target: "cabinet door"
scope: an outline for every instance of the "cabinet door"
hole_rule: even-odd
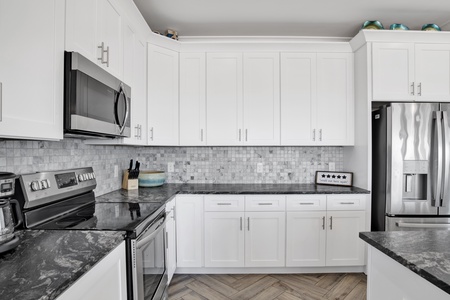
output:
[[[227,146],[240,145],[243,143],[242,121],[242,53],[207,53],[207,86],[206,90],[207,98],[207,145],[223,145]]]
[[[178,53],[155,45],[148,44],[148,107],[149,137],[149,145],[178,145],[178,76]]]
[[[353,82],[353,58],[351,53],[319,53],[317,56],[317,99],[316,103],[317,107],[316,138],[317,143],[323,145],[352,145],[354,142],[354,117]]]
[[[281,267],[285,266],[285,212],[246,212],[245,215],[246,220],[245,247],[245,267]]]
[[[122,20],[116,3],[112,0],[98,0],[98,37],[99,43],[104,43],[105,50],[109,47],[108,51],[104,54],[107,64],[101,64],[106,70],[118,78],[122,78],[122,60],[123,56],[122,51]]]
[[[417,91],[417,101],[434,101],[439,102],[450,101],[450,44],[419,44],[415,46],[416,87]]]
[[[314,132],[313,134],[316,112],[316,53],[281,53],[281,145],[313,145]]]
[[[244,144],[249,145],[280,145],[280,72],[279,53],[245,53],[243,61],[243,112]]]
[[[125,242],[123,242],[101,260],[79,279],[69,288],[58,297],[57,300],[76,300],[80,299],[87,300],[127,300],[126,258],[125,253]]]
[[[98,19],[97,6],[97,0],[66,0],[66,22],[65,49],[68,51],[73,51],[78,52],[95,63],[99,63],[98,59],[100,51],[97,47],[99,46],[98,40],[96,35]]]
[[[176,219],[177,253],[177,267],[203,267],[203,196],[180,196],[179,194],[176,198]]]
[[[168,284],[169,284],[175,272],[177,266],[176,261],[176,233],[175,228],[176,224],[174,206],[172,209],[167,212],[166,235],[166,255],[167,259],[166,263],[168,279]]]
[[[415,101],[414,78],[414,44],[410,43],[374,43],[372,47],[372,66],[373,70],[372,87],[373,101]]]
[[[23,0],[19,1],[0,0],[0,7],[0,136],[12,138],[39,139],[63,139],[63,74],[64,30],[64,1],[54,0],[32,1]]]
[[[205,212],[205,267],[244,267],[244,231],[243,225],[244,212]]]
[[[205,53],[181,53],[180,56],[180,145],[187,146],[195,146],[206,145],[206,62]]]
[[[326,212],[288,212],[287,215],[286,252],[286,266],[291,267],[316,266],[325,266],[326,229],[325,224]]]
[[[326,253],[326,266],[360,266],[365,264],[364,257],[364,242],[359,237],[359,232],[364,231],[365,229],[365,211],[334,211],[328,212],[327,219],[327,224],[328,228],[327,232]]]

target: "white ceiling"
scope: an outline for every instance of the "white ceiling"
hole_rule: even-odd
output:
[[[380,20],[386,29],[393,23],[401,23],[406,25],[411,29],[420,30],[422,25],[428,23],[434,23],[450,31],[450,0],[380,0],[376,1],[362,0],[215,0],[134,0],[152,30],[156,30],[164,33],[167,28],[176,30],[180,36],[313,36],[336,37],[354,37],[365,20]]]

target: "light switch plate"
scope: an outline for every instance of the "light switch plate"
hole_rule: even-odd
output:
[[[331,185],[348,186],[352,186],[353,173],[349,172],[340,172],[320,171],[316,171],[316,175],[315,182],[316,184]]]

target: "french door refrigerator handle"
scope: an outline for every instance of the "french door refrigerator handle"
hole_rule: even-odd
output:
[[[444,184],[441,198],[443,199],[443,204],[442,202],[441,206],[445,206],[449,205],[449,203],[445,203],[445,200],[449,197],[446,193],[448,189],[448,185],[450,168],[449,163],[450,165],[450,138],[449,134],[450,134],[447,112],[443,111],[443,115],[444,147],[444,153],[443,151],[444,158]]]
[[[446,223],[414,223],[404,222],[398,221],[400,222],[396,222],[396,226],[402,228],[450,228],[450,224]]]
[[[441,202],[442,182],[443,151],[442,132],[442,111],[436,111],[435,114],[435,118],[437,134],[437,180],[435,194],[435,198],[434,200],[435,202],[433,206],[437,207],[441,206]]]

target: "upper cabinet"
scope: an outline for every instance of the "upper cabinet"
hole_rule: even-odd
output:
[[[245,53],[243,63],[243,127],[244,133],[243,140],[244,144],[251,145],[280,145],[280,57],[279,53]]]
[[[180,110],[180,145],[187,146],[199,146],[206,145],[206,58],[205,53],[180,53],[180,96],[179,100]]]
[[[87,58],[101,66],[116,77],[122,79],[122,50],[122,18],[115,0],[66,0],[66,50],[78,52]]]
[[[372,49],[373,81],[373,101],[450,101],[450,44],[401,43],[373,43]]]
[[[0,112],[0,136],[7,138],[42,139],[58,140],[63,138],[63,62],[64,40],[64,1],[57,0],[27,1],[16,1],[0,0],[0,7]]]
[[[242,130],[243,130],[242,121],[242,53],[207,53],[207,60],[206,90],[207,112],[207,141],[208,145],[225,145],[229,146],[242,145],[243,141]]]
[[[281,57],[281,145],[353,145],[354,139],[353,58],[351,53],[283,53]]]
[[[147,83],[148,91],[148,124],[149,130],[148,145],[162,145],[166,146],[173,145],[178,145],[179,141],[178,133],[179,119],[178,108],[179,110],[178,91],[179,86],[178,77],[179,70],[178,69],[178,52],[161,47],[149,44],[148,47],[148,79]]]

